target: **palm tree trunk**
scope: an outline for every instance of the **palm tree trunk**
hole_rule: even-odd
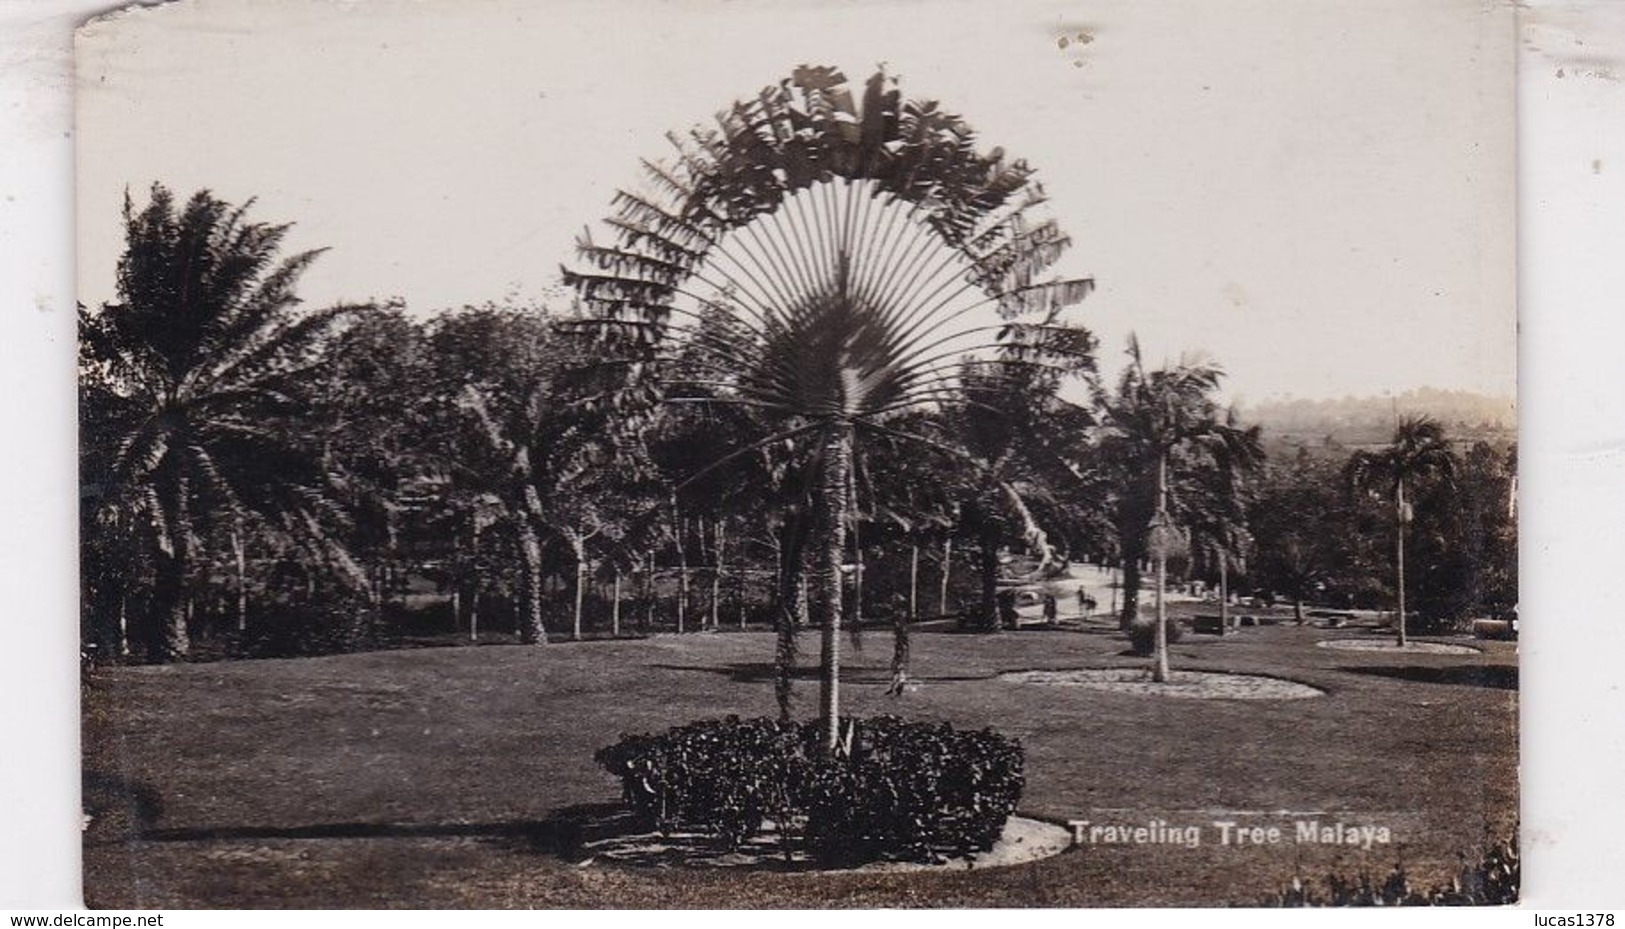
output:
[[[793,675],[796,656],[796,630],[808,607],[806,594],[804,562],[797,546],[782,544],[778,546],[779,565],[777,599],[774,620],[776,633],[775,656],[775,696],[781,721],[790,721],[793,709]]]
[[[944,541],[941,576],[938,617],[948,615],[948,605],[952,563],[953,545],[952,537],[948,536]]]
[[[374,613],[382,612],[382,567],[379,563],[369,561],[366,568],[367,590],[368,601]]]
[[[673,502],[674,521],[676,526],[675,539],[676,553],[678,558],[679,586],[676,610],[676,631],[680,634],[685,631],[688,594],[688,573],[686,553],[683,537],[684,522],[676,509],[675,496]]]
[[[896,616],[894,623],[894,652],[892,664],[892,679],[889,692],[899,696],[903,691],[907,681],[910,659],[910,624],[918,620],[918,576],[920,549],[917,543],[910,546],[910,587],[907,613]]]
[[[242,522],[239,517],[234,523],[230,539],[233,552],[236,572],[236,630],[240,635],[246,631],[247,619],[247,602],[245,541],[242,536]]]
[[[1138,597],[1142,582],[1142,570],[1139,557],[1141,553],[1137,552],[1123,560],[1120,585],[1122,596],[1119,616],[1120,628],[1126,630],[1138,616]]]
[[[824,726],[826,750],[834,754],[840,743],[840,724],[839,715],[840,633],[843,589],[841,569],[845,551],[846,518],[849,500],[848,487],[852,456],[851,426],[843,423],[831,426],[826,441],[826,453],[821,491],[818,498],[820,530],[822,534],[817,575],[819,623],[821,627],[821,659],[820,716]]]
[[[852,621],[854,633],[858,630],[863,620],[864,562],[861,540],[861,533],[858,525],[855,520],[852,528],[853,542],[853,584],[854,588],[853,605],[853,617]]]
[[[478,567],[479,547],[479,528],[476,521],[472,533],[472,549],[470,555],[471,562],[474,567],[472,575],[468,580],[469,592],[468,618],[469,628],[469,637],[471,642],[478,642],[478,610],[480,591],[480,576]]]
[[[1396,548],[1397,602],[1398,610],[1396,619],[1397,641],[1400,648],[1407,647],[1404,539],[1406,524],[1404,480],[1400,479],[1396,484]]]
[[[584,552],[577,551],[576,580],[574,592],[572,639],[580,641],[582,634],[582,620],[585,588],[588,578],[588,566]]]
[[[655,619],[657,593],[655,583],[655,572],[656,568],[655,557],[655,552],[652,547],[647,553],[647,570],[644,581],[644,612],[643,631],[648,632],[653,626]]]
[[[127,605],[127,594],[120,593],[118,604],[118,641],[117,645],[118,653],[121,657],[127,657],[130,653],[128,630]]]
[[[612,609],[611,619],[612,623],[612,637],[618,638],[620,634],[620,620],[622,591],[621,574],[618,566],[614,569],[613,580]]]
[[[1165,601],[1168,539],[1170,529],[1166,506],[1167,457],[1164,453],[1159,459],[1157,494],[1157,531],[1161,537],[1154,541],[1156,552],[1156,613],[1154,682],[1163,683],[1168,680],[1169,674],[1167,647],[1167,618]]]
[[[1121,585],[1121,563],[1112,565],[1108,573],[1108,584],[1110,592],[1110,615],[1117,615],[1118,592]]]
[[[725,538],[725,527],[722,521],[718,519],[713,532],[713,562],[714,566],[711,589],[710,620],[713,631],[720,631],[720,608],[721,580],[724,567],[723,563]]]
[[[920,546],[916,543],[911,545],[910,558],[910,580],[908,610],[908,619],[912,622],[918,620],[918,593]]]
[[[186,605],[183,593],[186,570],[186,560],[175,553],[157,558],[152,598],[153,631],[148,637],[148,657],[154,661],[165,661],[186,656],[189,650],[189,637],[186,621]]]
[[[984,530],[979,539],[979,559],[981,587],[978,623],[981,631],[997,631],[1000,623],[997,589],[998,570],[997,545],[997,537],[990,532]]]
[[[520,573],[518,613],[519,637],[522,644],[539,644],[547,641],[542,609],[543,591],[543,564],[541,546],[536,531],[529,521],[521,517],[518,529],[520,556]]]
[[[776,610],[783,610],[789,602],[785,595],[788,573],[786,558],[786,546],[782,534],[786,531],[782,526],[778,529],[769,532],[769,537],[772,543],[775,571],[772,592],[773,597],[777,598],[771,605]]]
[[[170,552],[158,555],[150,609],[154,628],[148,638],[148,655],[154,661],[164,661],[184,657],[189,653],[188,602],[186,589],[190,567],[190,525],[189,488],[184,476],[177,474],[172,477],[174,495],[170,517]]]
[[[1230,629],[1230,619],[1228,597],[1228,578],[1227,574],[1228,560],[1227,553],[1221,550],[1217,552],[1219,575],[1219,585],[1221,628]]]

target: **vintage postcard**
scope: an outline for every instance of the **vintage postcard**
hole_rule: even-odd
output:
[[[107,908],[771,908],[1500,905],[1519,898],[1513,7],[1460,0],[1347,4],[1225,0],[835,3],[183,0],[90,19],[76,40],[85,901]]]

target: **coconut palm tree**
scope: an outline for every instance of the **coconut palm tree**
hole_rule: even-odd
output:
[[[371,579],[369,597],[374,614],[380,612],[400,572],[402,552],[399,543],[414,509],[411,487],[431,469],[427,440],[437,434],[436,424],[426,421],[423,385],[429,372],[422,329],[393,301],[359,316],[324,346],[325,364],[310,388],[314,416],[326,427],[320,438],[323,470],[332,496],[350,518],[345,548],[364,566]],[[243,548],[234,534],[234,553]]]
[[[1090,410],[1061,398],[1055,372],[1014,365],[972,363],[961,372],[961,400],[948,404],[939,420],[945,442],[978,464],[974,469],[960,469],[959,480],[942,482],[956,505],[960,523],[977,542],[981,572],[980,604],[966,625],[984,630],[998,629],[997,589],[1001,571],[998,546],[1012,536],[1012,521],[1031,518],[1041,511],[1052,516],[1063,506],[1062,499],[1086,477],[1068,454],[1076,445],[1076,437],[1086,435],[1095,422]],[[1094,350],[1092,339],[1080,333],[1080,359]],[[1074,373],[1081,375],[1093,373],[1093,361],[1079,362]],[[1054,526],[1072,519],[1046,518],[1041,521]]]
[[[564,271],[601,339],[626,351],[628,364],[661,386],[665,399],[752,406],[772,432],[717,459],[713,469],[775,442],[796,444],[809,462],[814,601],[822,636],[820,708],[830,749],[839,744],[839,642],[843,562],[849,522],[854,446],[862,436],[897,434],[892,419],[955,396],[960,358],[1000,343],[1013,347],[1005,363],[1060,364],[1074,353],[1074,341],[1055,325],[1057,313],[1092,290],[1089,278],[1040,278],[1070,244],[1053,221],[1036,218],[1044,198],[1026,162],[978,151],[972,128],[931,102],[905,100],[884,72],[869,78],[858,102],[838,69],[802,66],[785,80],[719,114],[717,126],[668,137],[677,152],[672,163],[644,162],[648,191],[616,194],[607,245],[583,235],[577,252],[586,269]],[[693,348],[683,366],[672,365],[673,346]]]
[[[1440,422],[1426,416],[1408,416],[1401,419],[1388,446],[1380,450],[1361,450],[1354,453],[1347,464],[1345,474],[1351,488],[1392,496],[1395,513],[1396,620],[1397,642],[1402,649],[1407,643],[1405,573],[1405,534],[1412,517],[1412,508],[1407,497],[1407,490],[1428,479],[1452,480],[1455,470],[1455,458]]]
[[[336,515],[325,495],[323,474],[303,419],[310,406],[305,390],[321,360],[322,341],[355,306],[301,313],[293,286],[320,250],[276,259],[289,226],[247,222],[248,203],[234,207],[201,190],[178,209],[169,190],[154,184],[148,204],[138,211],[127,194],[124,207],[127,246],[117,268],[118,301],[80,314],[82,378],[98,380],[106,389],[95,395],[116,398],[106,410],[85,413],[86,422],[107,433],[90,441],[110,451],[98,468],[102,506],[128,513],[151,547],[153,579],[145,633],[148,656],[159,661],[188,653],[187,605],[201,523],[214,518],[251,519],[256,528],[303,547],[307,557],[342,567],[353,578],[358,570],[328,532],[325,517]]]
[[[1214,395],[1224,375],[1215,363],[1194,359],[1148,372],[1136,337],[1130,336],[1130,363],[1121,374],[1115,395],[1100,397],[1105,457],[1115,464],[1125,484],[1120,490],[1119,520],[1124,556],[1124,620],[1131,620],[1137,609],[1140,558],[1149,550],[1156,567],[1156,607],[1153,681],[1164,682],[1168,677],[1166,594],[1167,555],[1179,522],[1195,523],[1202,477],[1217,472],[1219,486],[1239,488],[1239,476],[1257,468],[1263,461],[1258,428],[1243,428],[1219,408]]]
[[[624,372],[577,365],[580,344],[543,310],[487,306],[443,314],[430,329],[429,342],[439,369],[432,390],[445,427],[439,451],[458,490],[499,500],[518,549],[518,638],[527,645],[547,642],[542,600],[546,554],[554,545],[567,545],[576,561],[577,602],[583,585],[587,541],[604,533],[613,519],[609,511],[616,496],[605,488],[621,487],[638,468],[620,430],[611,429],[600,396],[615,389],[604,378],[619,379]]]

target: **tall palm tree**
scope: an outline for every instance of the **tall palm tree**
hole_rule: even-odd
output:
[[[684,345],[677,362],[681,374],[668,369],[666,377],[685,380],[684,390],[670,402],[645,440],[650,455],[682,512],[702,512],[739,517],[758,524],[775,556],[771,606],[776,635],[774,692],[780,718],[789,721],[793,710],[793,679],[798,650],[797,631],[806,624],[805,581],[809,507],[809,454],[793,442],[765,443],[751,454],[732,457],[727,468],[711,468],[719,450],[733,446],[741,436],[761,436],[774,432],[774,419],[755,406],[730,403],[717,391],[685,382],[689,379],[705,379],[714,366],[707,347],[716,340],[707,336]],[[729,332],[726,320],[709,313],[705,322],[724,336]]]
[[[118,301],[81,314],[82,378],[98,380],[106,389],[97,395],[117,397],[112,410],[84,411],[85,422],[107,433],[94,441],[108,449],[107,460],[97,463],[104,507],[125,509],[143,529],[152,549],[153,581],[145,632],[148,655],[157,661],[188,654],[187,604],[200,524],[215,517],[252,518],[257,528],[304,547],[309,557],[340,566],[354,579],[358,570],[328,532],[324,515],[335,515],[324,494],[324,476],[303,417],[310,405],[304,390],[320,362],[323,340],[354,306],[300,313],[293,285],[321,251],[307,251],[278,261],[277,253],[289,227],[246,221],[250,202],[234,207],[201,190],[178,209],[169,190],[154,184],[148,204],[138,211],[127,194],[124,207],[127,246],[117,268]]]
[[[921,547],[943,540],[955,525],[952,496],[946,489],[939,461],[928,460],[896,438],[884,437],[868,445],[860,480],[870,503],[868,517],[879,535],[892,539],[894,544],[906,545],[909,553],[905,608],[892,607],[893,643],[892,680],[887,693],[899,697],[907,691],[911,658],[911,625],[920,620]],[[910,433],[931,427],[929,414],[919,412],[911,422],[893,424]]]
[[[1092,290],[1091,279],[1040,278],[1070,244],[1054,222],[1035,218],[1044,197],[1025,162],[978,151],[971,127],[931,102],[905,100],[885,73],[869,77],[858,103],[838,69],[802,66],[789,78],[720,113],[717,126],[668,137],[677,151],[671,164],[644,162],[649,193],[619,192],[608,220],[614,241],[602,246],[584,235],[577,251],[589,270],[564,272],[601,336],[631,351],[630,362],[663,387],[666,398],[753,406],[772,432],[712,463],[714,468],[771,443],[795,443],[808,452],[816,614],[822,633],[820,709],[830,750],[839,743],[839,642],[843,561],[848,529],[855,442],[862,436],[897,434],[890,421],[910,410],[933,406],[956,394],[958,359],[1000,342],[1015,348],[1007,363],[1058,364],[1075,354],[1075,341],[1054,325],[1058,312]],[[697,347],[683,367],[671,366],[672,345]],[[710,315],[727,321],[724,335],[702,322]]]
[[[406,314],[402,305],[393,301],[361,315],[327,342],[321,378],[310,385],[315,416],[327,426],[321,438],[322,466],[332,495],[349,517],[346,548],[371,575],[369,596],[376,614],[387,598],[402,555],[399,543],[412,513],[410,486],[429,471],[428,439],[436,434],[435,424],[425,421],[424,384],[429,371],[421,327]]]
[[[1090,410],[1061,398],[1056,372],[1017,365],[971,363],[961,373],[961,399],[950,404],[939,419],[945,442],[978,463],[976,469],[961,469],[962,480],[944,483],[958,507],[962,522],[978,539],[981,568],[981,601],[973,623],[988,631],[999,627],[996,600],[1000,567],[997,546],[1011,536],[1012,520],[1032,519],[1039,509],[1052,514],[1061,507],[1061,499],[1085,477],[1067,454],[1095,422]],[[1092,374],[1094,364],[1080,354],[1074,374]],[[1079,347],[1093,351],[1093,339],[1080,332]],[[1070,520],[1043,519],[1050,525]]]
[[[581,346],[544,311],[479,306],[440,316],[428,336],[439,369],[433,389],[445,426],[439,450],[455,485],[464,492],[490,495],[501,502],[517,547],[519,640],[527,645],[547,642],[542,600],[546,556],[551,545],[568,545],[577,561],[577,587],[579,592],[587,538],[604,531],[615,494],[604,489],[624,482],[632,470],[621,430],[613,429],[599,398],[607,378],[619,379],[624,372],[588,368],[575,363]]]
[[[1126,484],[1120,491],[1119,520],[1124,556],[1124,619],[1130,620],[1137,609],[1140,557],[1149,550],[1156,569],[1154,662],[1153,681],[1164,682],[1168,679],[1166,592],[1167,556],[1178,522],[1193,523],[1201,490],[1192,490],[1191,482],[1217,471],[1222,486],[1238,487],[1240,475],[1256,469],[1264,460],[1257,428],[1243,428],[1221,410],[1214,395],[1223,377],[1223,369],[1208,361],[1190,360],[1148,372],[1137,339],[1131,335],[1129,349],[1130,363],[1121,374],[1115,395],[1100,397],[1108,458],[1116,464]]]
[[[1408,416],[1401,419],[1388,446],[1380,450],[1359,450],[1352,455],[1346,467],[1346,477],[1353,488],[1391,495],[1395,509],[1396,623],[1398,645],[1403,648],[1407,645],[1405,570],[1405,534],[1412,517],[1412,509],[1407,497],[1407,490],[1428,479],[1452,480],[1455,472],[1455,458],[1441,424],[1435,419],[1425,416]]]

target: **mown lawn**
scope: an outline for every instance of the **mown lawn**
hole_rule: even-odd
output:
[[[1301,873],[1388,871],[1398,859],[1420,884],[1449,880],[1459,858],[1515,828],[1517,796],[1515,645],[1480,641],[1476,656],[1392,655],[1316,648],[1317,639],[1369,635],[1365,631],[1278,626],[1251,628],[1224,639],[1188,636],[1171,650],[1176,668],[1272,674],[1319,686],[1326,696],[1298,701],[1189,701],[1009,683],[992,678],[1000,671],[1138,665],[1114,631],[1026,631],[990,636],[918,633],[913,648],[916,690],[898,699],[884,695],[891,641],[873,632],[847,666],[845,702],[850,712],[937,719],[1019,735],[1027,750],[1025,815],[1060,821],[1205,824],[1221,819],[1291,828],[1297,814],[1390,827],[1396,843],[1371,849],[1295,844],[1246,849],[1218,846],[1210,829],[1201,847],[1087,845],[1042,862],[1000,869],[900,874],[829,874],[616,866],[558,854],[558,813],[616,801],[619,787],[592,762],[592,752],[623,734],[728,714],[771,715],[770,634],[703,634],[542,646],[447,647],[317,658],[103,669],[87,692],[84,739],[87,804],[95,816],[85,834],[85,897],[93,907],[691,907],[1200,905],[1256,901]],[[817,683],[810,677],[798,684],[799,705],[811,711]],[[816,638],[806,635],[802,654],[816,656]]]

